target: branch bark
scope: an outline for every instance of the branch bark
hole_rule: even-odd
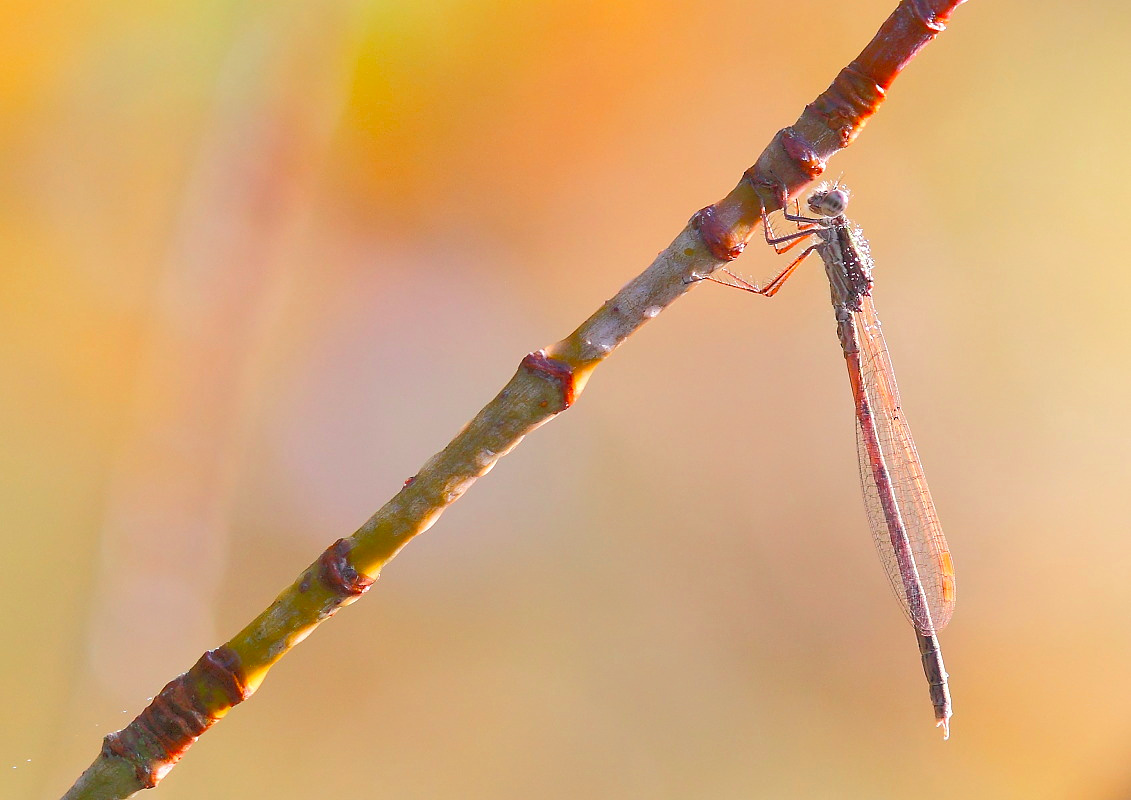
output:
[[[528,434],[570,406],[583,390],[592,371],[626,339],[704,277],[738,256],[764,216],[801,192],[824,172],[828,158],[851,143],[882,101],[890,84],[921,48],[942,31],[951,12],[965,0],[902,0],[868,45],[804,111],[794,125],[781,129],[727,197],[697,212],[671,244],[650,265],[565,339],[525,357],[511,380],[440,453],[432,457],[400,491],[349,538],[335,542],[241,632],[165,686],[148,707],[123,730],[106,736],[100,754],[64,796],[64,800],[107,800],[130,797],[139,790],[156,786],[201,734],[256,690],[272,665],[340,608],[357,600],[375,581],[383,567],[414,537],[427,530],[451,504]]]

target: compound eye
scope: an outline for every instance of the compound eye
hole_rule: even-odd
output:
[[[828,191],[814,193],[809,199],[809,205],[816,212],[829,217],[835,217],[843,214],[847,206],[849,195],[845,189],[836,188]]]

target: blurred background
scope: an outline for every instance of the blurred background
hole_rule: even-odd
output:
[[[1131,11],[1124,2],[1014,4],[974,0],[905,72],[855,145],[829,164],[856,192],[851,213],[869,236],[878,265],[876,295],[904,398],[958,568],[959,609],[942,638],[956,709],[949,743],[935,729],[916,647],[875,557],[858,488],[851,402],[821,267],[811,263],[772,301],[704,284],[643,329],[598,370],[579,404],[528,439],[387,568],[373,591],[280,662],[256,696],[205,736],[157,790],[161,797],[333,797],[363,789],[385,798],[1131,798],[1131,518],[1129,494],[1131,279],[1119,241],[1130,168],[1119,155],[1131,118],[1122,88],[1131,72]],[[1,797],[56,798],[163,684],[241,628],[331,542],[352,532],[506,383],[524,354],[565,336],[667,245],[695,210],[724,196],[770,140],[857,55],[895,2],[363,0],[48,4],[9,0],[0,15],[0,477]],[[734,268],[753,279],[774,274],[784,261],[753,243]]]

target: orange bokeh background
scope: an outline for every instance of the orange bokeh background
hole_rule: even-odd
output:
[[[935,731],[914,640],[875,561],[857,485],[851,405],[822,270],[809,265],[772,301],[702,285],[661,314],[600,368],[577,406],[530,437],[386,569],[374,590],[280,662],[257,695],[206,735],[156,791],[163,797],[607,798],[1116,798],[1131,795],[1131,529],[1129,272],[1118,259],[1127,168],[1119,154],[1131,107],[1120,100],[1131,65],[1131,13],[1125,3],[1015,4],[971,0],[894,85],[888,103],[829,169],[856,190],[852,209],[878,260],[876,296],[904,397],[958,569],[959,609],[942,638],[956,706],[950,742]],[[695,210],[725,195],[770,139],[861,49],[895,2],[611,2],[369,1],[11,3],[0,11],[0,522],[7,533],[0,568],[1,797],[55,798],[164,683],[241,628],[334,539],[352,532],[505,383],[524,354],[566,335],[667,245]],[[754,244],[734,268],[762,279],[783,262]]]

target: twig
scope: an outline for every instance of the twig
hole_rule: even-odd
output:
[[[739,255],[762,217],[822,175],[828,158],[849,145],[878,107],[896,76],[924,45],[942,30],[951,12],[965,0],[902,0],[865,49],[803,113],[794,125],[782,129],[726,198],[697,212],[668,248],[566,339],[525,357],[511,381],[453,440],[352,536],[334,543],[254,621],[223,646],[204,654],[190,670],[171,681],[125,729],[106,736],[99,756],[64,796],[64,800],[125,798],[157,784],[202,733],[255,691],[272,665],[324,620],[360,597],[374,582],[383,567],[415,536],[430,528],[443,511],[528,434],[576,401],[593,370],[629,336],[706,276]]]

